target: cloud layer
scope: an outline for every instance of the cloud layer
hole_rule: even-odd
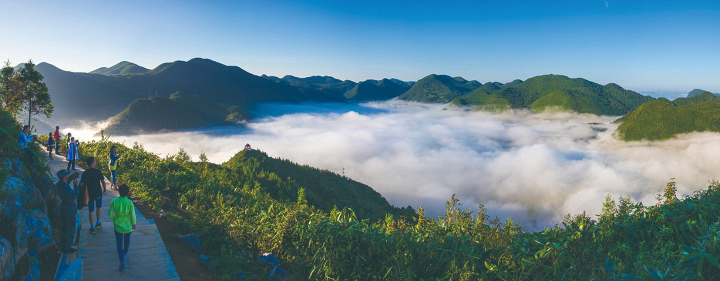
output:
[[[656,204],[654,197],[671,177],[676,177],[679,194],[690,194],[695,190],[707,187],[707,180],[720,177],[720,135],[713,133],[692,133],[670,141],[650,143],[624,143],[611,137],[617,125],[610,123],[617,118],[587,114],[557,113],[534,114],[524,110],[516,110],[500,114],[451,110],[443,110],[444,106],[391,101],[358,105],[335,104],[261,105],[253,113],[261,118],[241,127],[221,127],[194,131],[112,138],[130,144],[135,141],[142,143],[147,150],[164,155],[176,153],[181,147],[196,158],[203,150],[211,162],[221,163],[229,159],[247,143],[266,152],[270,155],[340,173],[344,167],[347,176],[369,185],[385,196],[391,204],[398,206],[424,206],[430,216],[436,216],[443,212],[445,202],[455,193],[464,207],[476,209],[478,204],[485,204],[492,216],[510,217],[528,229],[535,229],[560,223],[565,213],[598,215],[605,195],[610,194],[616,198],[628,194],[647,205]]]

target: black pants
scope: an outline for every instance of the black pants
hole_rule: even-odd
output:
[[[75,170],[75,160],[67,160],[69,161],[68,163],[67,170],[71,170],[71,166],[72,166],[72,170]]]

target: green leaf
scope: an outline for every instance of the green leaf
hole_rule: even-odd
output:
[[[703,255],[705,255],[705,256],[711,263],[712,264],[719,268],[720,268],[720,265],[715,257],[708,253],[707,253]]]

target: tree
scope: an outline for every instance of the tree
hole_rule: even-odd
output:
[[[9,61],[6,62],[4,67],[0,70],[0,98],[3,108],[17,118],[23,109],[28,112],[28,124],[30,126],[32,115],[44,114],[49,119],[54,108],[51,102],[47,86],[41,81],[45,78],[36,70],[33,62],[30,60],[21,69],[17,69],[11,66]]]
[[[5,62],[5,66],[0,71],[0,104],[4,110],[10,113],[13,117],[17,117],[22,107],[22,97],[19,73],[15,68],[10,65],[10,61],[9,60]]]
[[[30,59],[19,72],[22,90],[23,93],[22,98],[23,106],[27,108],[28,120],[28,125],[30,125],[32,115],[42,114],[46,116],[46,118],[50,118],[54,108],[51,102],[50,96],[46,84],[41,81],[45,78],[38,71],[34,69],[35,65]]]

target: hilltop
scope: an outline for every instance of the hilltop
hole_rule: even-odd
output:
[[[345,92],[344,96],[349,100],[356,101],[388,100],[399,96],[410,89],[409,85],[402,83],[398,83],[388,79],[383,79],[379,81],[375,80],[367,80],[359,83],[349,90]]]
[[[230,125],[253,117],[249,113],[236,106],[229,106],[205,100],[196,95],[187,95],[177,92],[170,97],[156,96],[148,98],[140,98],[131,103],[125,110],[112,118],[110,124],[104,130],[104,134],[121,135],[129,135],[139,133],[156,132],[166,130],[177,130],[211,126],[216,125]]]
[[[684,103],[685,105],[676,105],[675,103],[663,98],[645,103],[632,112],[620,119],[622,123],[616,131],[616,136],[624,141],[655,140],[663,140],[671,138],[678,134],[709,131],[720,132],[720,99],[710,102]],[[695,97],[700,97],[707,94],[703,94]]]
[[[108,68],[106,67],[102,67],[90,72],[90,74],[113,75],[122,75],[141,74],[150,71],[149,69],[145,68],[133,63],[125,61],[116,64]]]
[[[686,97],[689,98],[702,94],[709,91],[707,91],[700,89],[694,89],[688,93]],[[712,93],[716,96],[720,96],[720,94],[714,93]]]
[[[419,102],[438,103],[447,103],[457,98],[469,93],[482,86],[482,83],[475,81],[468,81],[461,77],[451,77],[447,75],[441,75],[431,74],[419,80],[407,91],[398,97],[400,99]]]
[[[705,92],[684,98],[678,98],[672,101],[672,103],[678,106],[680,106],[699,103],[702,102],[713,102],[720,103],[720,96],[718,96],[714,94],[707,91],[705,91]]]
[[[476,105],[480,108],[488,106],[509,106],[515,108],[529,108],[537,112],[541,112],[548,108],[559,108],[565,110],[570,110],[581,113],[588,113],[600,115],[623,115],[633,110],[645,102],[653,100],[652,97],[644,96],[632,91],[626,90],[616,84],[611,83],[604,86],[581,78],[574,79],[560,75],[544,75],[534,77],[513,86],[507,86],[491,93],[483,90],[476,91],[456,103],[463,104]]]

